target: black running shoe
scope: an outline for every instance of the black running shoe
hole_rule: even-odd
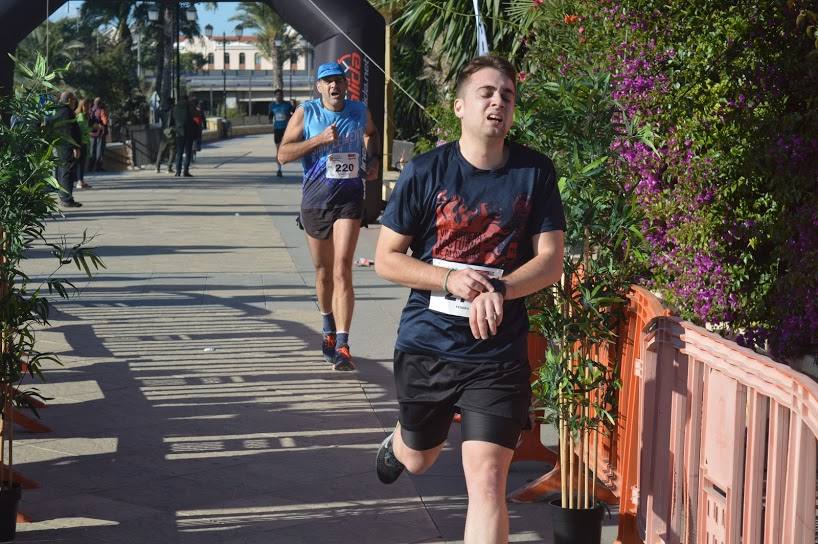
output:
[[[336,338],[335,333],[324,333],[322,340],[322,353],[325,361],[330,364],[335,364]]]
[[[385,484],[390,484],[397,480],[406,467],[395,457],[392,447],[394,432],[383,440],[378,451],[376,459],[376,471],[378,479]]]
[[[334,370],[341,371],[353,371],[357,369],[352,361],[348,345],[343,345],[336,348],[334,364]]]

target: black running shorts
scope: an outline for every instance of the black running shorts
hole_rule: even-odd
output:
[[[285,130],[286,129],[274,129],[274,141],[276,145],[280,144],[281,140],[282,141]]]
[[[310,237],[322,240],[328,239],[331,235],[334,222],[340,219],[354,219],[361,220],[363,213],[363,208],[362,201],[358,201],[335,206],[325,209],[315,209],[301,208],[300,217],[300,223],[305,231]]]
[[[394,357],[394,372],[400,409],[399,418],[404,442],[411,448],[417,450],[431,449],[445,441],[456,408],[462,413],[461,433],[463,441],[476,440],[493,443],[514,450],[522,428],[527,428],[531,393],[530,384],[531,371],[527,361],[470,363],[445,361],[436,356],[411,354],[396,350]]]

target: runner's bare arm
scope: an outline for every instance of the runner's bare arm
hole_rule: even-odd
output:
[[[372,119],[371,113],[367,110],[367,125],[364,135],[364,139],[366,154],[366,164],[367,166],[366,179],[371,180],[377,179],[378,173],[378,168],[380,160],[380,140],[378,131]]]
[[[413,237],[396,232],[382,225],[377,245],[375,259],[376,273],[385,279],[415,289],[441,292],[443,288],[444,281],[449,292],[458,297],[467,300],[472,300],[480,293],[492,289],[491,285],[481,273],[470,269],[449,272],[447,268],[437,267],[406,254]]]
[[[329,126],[319,134],[307,140],[304,140],[304,110],[300,106],[291,117],[286,128],[277,152],[277,159],[282,165],[292,161],[300,159],[313,151],[322,145],[332,143],[337,137],[337,130],[334,124]]]

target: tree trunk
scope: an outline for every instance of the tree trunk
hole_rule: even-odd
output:
[[[161,75],[162,81],[160,99],[160,105],[162,109],[168,109],[173,85],[172,84],[173,51],[174,13],[172,8],[165,8],[164,13],[163,24],[162,28],[163,32],[163,45],[162,49],[163,65]]]
[[[154,89],[157,95],[161,99],[163,87],[164,59],[164,54],[156,54],[156,65]],[[164,51],[165,36],[163,31],[157,32],[157,51],[161,52]]]
[[[280,48],[275,45],[274,41],[273,39],[270,47],[271,55],[271,59],[273,67],[272,82],[274,89],[284,89],[283,74],[283,58],[280,53]]]

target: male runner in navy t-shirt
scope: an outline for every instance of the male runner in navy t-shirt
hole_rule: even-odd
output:
[[[434,464],[444,444],[456,407],[462,412],[462,457],[469,498],[464,542],[508,542],[508,516],[505,499],[507,473],[521,429],[527,423],[530,395],[530,378],[526,342],[528,327],[524,298],[557,281],[561,275],[565,221],[553,165],[546,156],[504,139],[513,123],[516,92],[514,67],[504,59],[484,55],[469,62],[458,75],[454,110],[461,123],[461,138],[413,159],[403,171],[385,210],[375,260],[378,275],[412,289],[400,321],[394,360],[394,368],[400,412],[396,430],[383,441],[377,457],[377,475],[383,483],[392,483],[406,469],[418,475]]]
[[[352,283],[352,261],[361,226],[364,192],[364,179],[371,180],[377,178],[379,140],[377,130],[365,103],[345,99],[348,84],[344,66],[331,62],[318,66],[316,88],[322,97],[305,102],[296,109],[285,131],[277,156],[281,164],[301,158],[304,170],[300,219],[306,234],[316,273],[316,287],[319,309],[323,317],[322,351],[325,359],[337,370],[347,371],[356,370],[349,349],[349,333],[354,305],[354,295]]]
[[[291,103],[283,101],[283,91],[277,88],[274,92],[275,100],[270,105],[268,118],[273,122],[274,134],[274,141],[277,148],[280,146],[285,130],[293,112],[293,107]],[[281,163],[277,161],[277,176],[282,177]]]

